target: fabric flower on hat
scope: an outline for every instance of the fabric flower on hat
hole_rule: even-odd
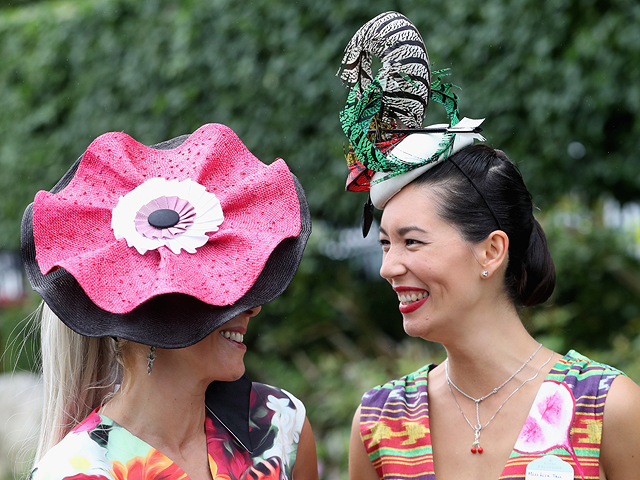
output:
[[[266,165],[253,156],[230,128],[218,124],[209,124],[200,128],[176,148],[166,150],[145,146],[124,133],[116,132],[99,136],[87,149],[69,183],[57,193],[40,191],[36,196],[33,208],[33,232],[38,265],[43,276],[61,267],[71,274],[96,306],[112,313],[127,313],[154,296],[169,293],[183,293],[215,306],[232,305],[252,287],[272,252],[284,239],[297,236],[301,231],[300,206],[292,176],[282,159]]]
[[[112,228],[117,239],[125,238],[129,246],[134,246],[141,255],[152,249],[167,246],[173,253],[179,254],[182,248],[189,253],[196,253],[196,248],[205,244],[210,239],[205,233],[217,231],[224,218],[219,199],[197,183],[190,180],[184,180],[180,182],[176,180],[168,181],[160,177],[149,179],[121,198],[112,213]]]

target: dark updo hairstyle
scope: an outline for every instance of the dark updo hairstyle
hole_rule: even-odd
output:
[[[533,306],[548,300],[555,286],[555,269],[542,227],[534,217],[532,200],[519,171],[503,152],[482,144],[477,144],[463,149],[414,180],[413,185],[427,185],[436,187],[439,198],[438,215],[444,220],[455,226],[465,240],[472,243],[477,243],[487,238],[491,232],[500,229],[509,236],[509,256],[505,279],[506,292],[517,306]]]

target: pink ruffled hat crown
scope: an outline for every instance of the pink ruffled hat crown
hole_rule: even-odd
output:
[[[196,342],[237,314],[271,300],[281,294],[294,276],[310,232],[309,212],[303,190],[281,158],[267,166],[254,157],[230,128],[219,124],[207,124],[190,134],[148,148],[124,133],[112,132],[98,137],[51,192],[40,191],[26,211],[22,227],[23,257],[31,283],[54,311],[71,329],[88,336],[115,336],[167,348],[186,346]]]

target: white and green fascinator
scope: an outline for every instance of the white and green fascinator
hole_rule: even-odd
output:
[[[347,191],[369,191],[370,196],[363,215],[363,235],[367,235],[371,225],[373,207],[382,209],[389,200],[406,185],[426,171],[466,146],[473,144],[475,139],[483,141],[480,125],[484,119],[459,118],[458,97],[452,90],[453,84],[443,82],[447,70],[431,72],[426,48],[418,30],[404,15],[396,12],[386,12],[375,17],[360,28],[347,45],[338,75],[350,89],[345,107],[340,114],[340,123],[351,144],[346,155],[349,172],[346,187]],[[449,123],[422,127],[429,99],[444,106]],[[378,57],[383,65],[374,77],[371,70],[372,56]]]

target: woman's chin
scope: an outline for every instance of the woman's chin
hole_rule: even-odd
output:
[[[241,366],[236,367],[227,369],[223,372],[216,372],[216,377],[214,380],[220,381],[231,382],[235,381],[239,379],[243,376],[245,372],[245,367],[243,363]]]
[[[407,316],[403,316],[403,327],[406,334],[412,337],[419,337],[423,338],[427,334],[429,329],[427,325],[428,321],[427,319],[419,319],[421,320],[411,319],[407,318]]]

